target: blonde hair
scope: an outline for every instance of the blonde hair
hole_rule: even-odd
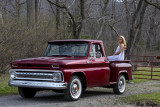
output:
[[[127,47],[126,41],[124,36],[122,35],[118,36],[122,38],[122,41],[124,45],[124,49],[128,48]]]

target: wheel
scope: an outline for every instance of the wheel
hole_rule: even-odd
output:
[[[33,98],[36,94],[37,90],[36,92],[36,89],[28,88],[18,87],[18,91],[21,97],[26,98]]]
[[[124,75],[120,75],[118,79],[118,82],[117,83],[113,85],[113,90],[115,94],[123,94],[125,90],[126,86],[126,80]]]
[[[79,99],[82,93],[82,83],[80,79],[78,79],[80,78],[76,76],[72,76],[69,82],[67,89],[64,90],[64,95],[65,99],[71,101],[75,101]]]

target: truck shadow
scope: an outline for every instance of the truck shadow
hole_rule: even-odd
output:
[[[97,91],[93,90],[88,90],[86,91],[82,94],[81,98],[86,98],[94,96],[100,96],[105,95],[103,96],[108,95],[114,95],[114,93],[112,92],[107,91],[109,92],[106,91],[99,91],[95,90]]]
[[[36,102],[34,101],[39,102],[45,103],[43,102],[48,103],[54,103],[54,102],[56,103],[69,102],[64,99],[64,94],[62,93],[48,92],[43,92],[41,95],[41,91],[40,93],[36,93],[38,94],[33,98],[29,99],[22,99],[24,98],[18,100],[23,100],[31,102]],[[87,99],[91,97],[98,96],[107,96],[114,95],[114,93],[112,92],[101,91],[93,90],[88,90],[84,92],[81,96],[80,100],[83,99]]]

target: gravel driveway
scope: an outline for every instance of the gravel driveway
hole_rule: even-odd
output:
[[[115,95],[112,90],[113,89],[99,88],[100,87],[92,88],[88,88],[87,90],[81,97],[78,101],[70,102],[64,100],[63,94],[55,93],[51,91],[44,91],[38,92],[36,96],[34,98],[28,99],[24,99],[17,95],[1,96],[0,99],[0,107],[2,106],[9,107],[7,106],[16,107],[57,107],[133,107],[133,105],[131,105],[124,103],[119,100],[120,97],[129,96],[134,94],[147,93],[156,92],[160,92],[160,81],[148,81],[148,82],[136,84],[127,84],[127,88],[124,94],[122,95]]]

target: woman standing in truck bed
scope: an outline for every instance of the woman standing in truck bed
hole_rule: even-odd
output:
[[[119,43],[118,41],[119,44],[116,50],[114,55],[113,56],[109,56],[107,57],[109,61],[119,61],[124,60],[125,54],[126,45],[126,41],[124,37],[125,36],[120,36],[119,39]]]

